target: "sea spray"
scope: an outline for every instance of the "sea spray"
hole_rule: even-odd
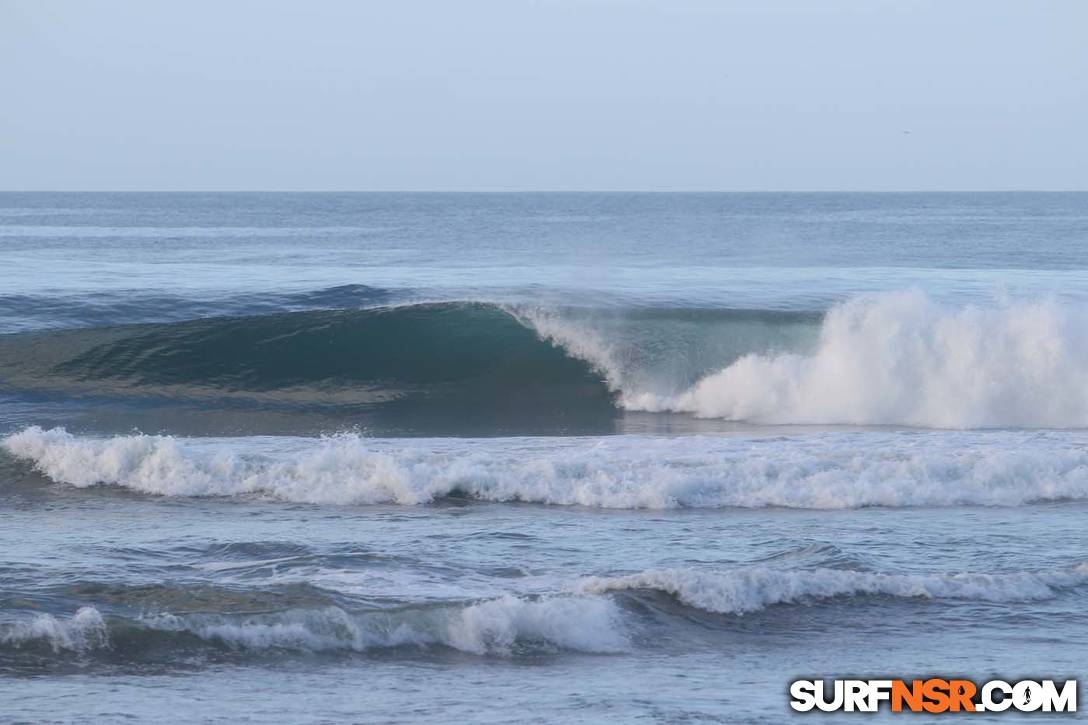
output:
[[[975,306],[950,307],[936,303],[918,291],[856,298],[832,309],[825,318],[816,350],[810,354],[747,355],[674,397],[626,396],[629,408],[684,411],[700,416],[764,423],[830,423],[872,425],[898,424],[937,428],[1088,427],[1088,310],[1050,300],[985,307]]]

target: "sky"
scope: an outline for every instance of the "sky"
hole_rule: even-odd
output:
[[[336,0],[0,0],[0,190],[927,190],[1088,190],[1088,2],[1078,0],[387,0],[379,2]]]

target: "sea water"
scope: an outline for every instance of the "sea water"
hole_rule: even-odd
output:
[[[430,722],[677,721],[778,722],[791,717],[787,684],[795,678],[954,675],[975,679],[1082,676],[1088,649],[1088,194],[2,194],[0,209],[0,719],[17,721]]]

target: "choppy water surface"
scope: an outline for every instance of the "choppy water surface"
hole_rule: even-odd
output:
[[[779,722],[789,717],[786,684],[795,677],[954,674],[973,678],[1080,677],[1088,650],[1088,194],[432,194],[0,194],[0,719],[22,721],[609,721]]]

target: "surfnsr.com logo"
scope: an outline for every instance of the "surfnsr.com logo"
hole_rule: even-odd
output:
[[[797,680],[790,684],[790,705],[795,711],[806,712],[816,710],[827,712],[877,712],[885,702],[892,712],[938,713],[953,712],[1077,712],[1077,680],[1069,680],[1059,683],[1053,680],[1023,680],[1015,682],[992,680],[979,684],[970,680],[932,678],[924,680],[874,679]]]

